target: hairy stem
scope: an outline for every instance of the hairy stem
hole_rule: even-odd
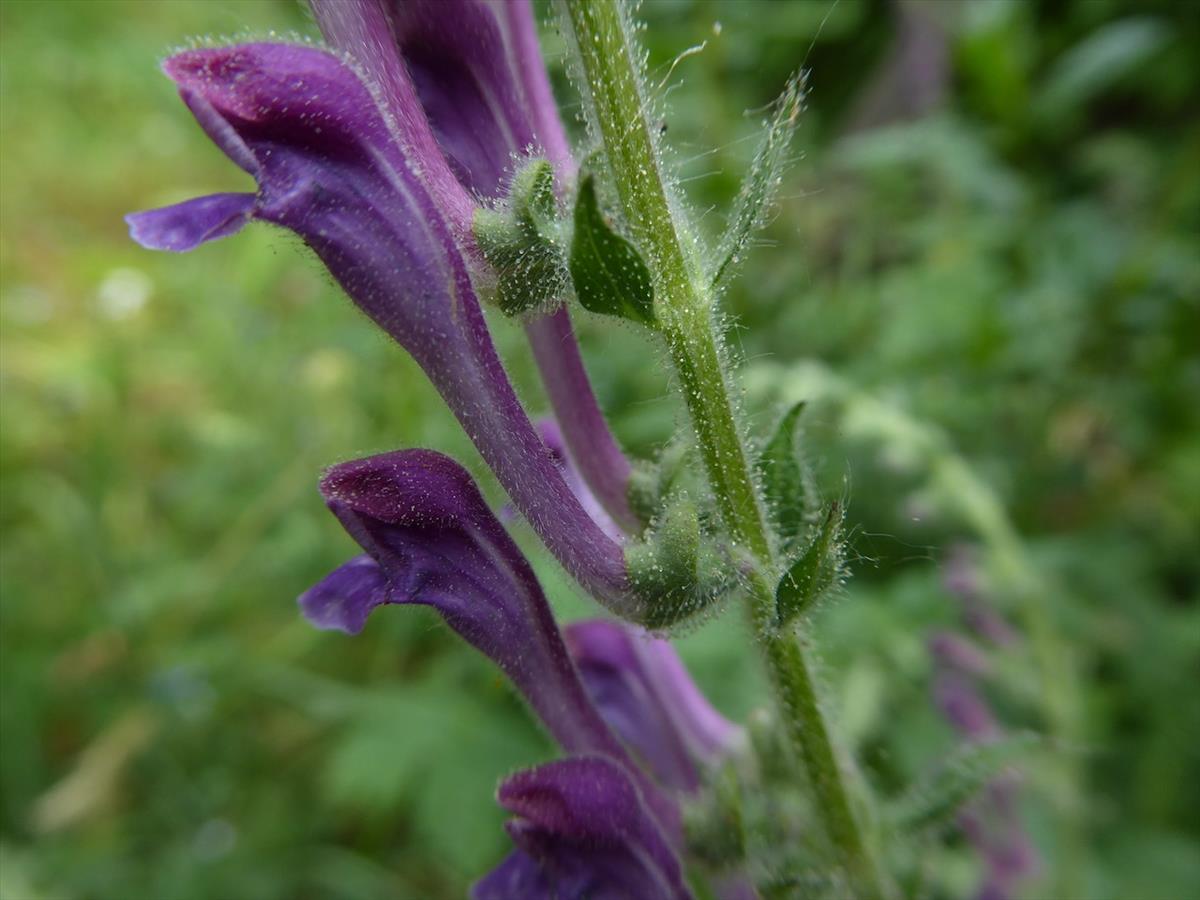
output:
[[[856,818],[846,780],[823,712],[803,638],[775,628],[773,578],[778,568],[745,445],[736,418],[711,308],[712,298],[693,251],[693,243],[675,213],[663,177],[639,85],[639,64],[623,12],[614,0],[559,0],[565,23],[576,44],[585,92],[623,215],[636,243],[647,257],[654,280],[656,318],[667,343],[689,412],[711,487],[729,534],[751,561],[749,610],[791,742],[807,769],[826,830],[856,896],[879,897],[882,887],[862,830]]]

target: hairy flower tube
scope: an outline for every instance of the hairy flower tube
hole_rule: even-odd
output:
[[[722,717],[699,691],[670,643],[613,622],[597,620],[569,624],[565,630],[566,640],[590,696],[606,720],[662,784],[682,792],[692,792],[702,784],[703,769],[725,757],[741,740],[741,730]]]
[[[490,510],[464,468],[434,451],[411,449],[342,464],[331,468],[320,485],[327,504],[366,553],[345,563],[298,599],[306,618],[320,628],[358,633],[374,608],[388,604],[432,605],[453,630],[505,672],[570,759],[514,776],[501,786],[499,802],[519,817],[508,827],[519,849],[477,888],[479,898],[587,896],[656,897],[687,896],[679,872],[679,810],[673,793],[699,789],[702,770],[733,750],[740,732],[706,702],[670,646],[615,622],[589,621],[570,626],[565,644],[530,566]]]
[[[286,44],[249,44],[188,51],[169,58],[163,66],[203,129],[224,152],[258,181],[256,194],[220,194],[129,216],[132,236],[146,247],[182,251],[233,233],[252,218],[287,227],[312,247],[351,298],[420,363],[515,503],[554,554],[591,594],[619,615],[637,619],[641,610],[628,588],[623,551],[583,510],[524,412],[499,361],[478,303],[463,246],[469,243],[473,201],[444,162],[400,60],[386,54],[360,69],[324,49]]]
[[[439,143],[458,179],[478,196],[494,200],[502,197],[521,160],[544,156],[558,173],[560,184],[574,172],[574,164],[541,57],[532,10],[528,0],[310,0],[319,25],[330,44],[362,60],[369,70],[394,65],[394,53],[399,53]],[[631,509],[627,498],[631,467],[609,430],[588,379],[565,304],[554,310],[527,315],[524,326],[546,391],[575,465],[609,514],[626,530],[637,531],[642,525]]]

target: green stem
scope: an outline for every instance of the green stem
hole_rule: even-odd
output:
[[[712,491],[730,535],[753,562],[747,601],[790,740],[806,768],[828,836],[856,896],[880,897],[881,883],[851,803],[851,797],[818,696],[817,685],[801,637],[775,628],[773,578],[778,569],[742,434],[737,424],[711,310],[711,295],[691,249],[694,245],[677,220],[667,193],[639,85],[638,66],[622,10],[614,0],[559,0],[564,20],[574,37],[582,70],[585,99],[589,100],[623,215],[636,243],[647,257],[654,280],[656,317],[669,349],[691,419]]]

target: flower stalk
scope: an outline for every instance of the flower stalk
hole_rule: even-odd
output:
[[[793,748],[806,767],[824,825],[855,895],[874,898],[884,893],[861,825],[856,818],[846,777],[830,735],[810,660],[806,656],[807,638],[797,631],[776,628],[773,580],[779,570],[765,514],[752,473],[751,461],[736,418],[712,307],[712,293],[690,236],[667,191],[640,85],[638,57],[623,10],[615,0],[558,0],[562,19],[576,46],[585,101],[591,105],[591,120],[606,159],[608,176],[630,235],[646,256],[653,278],[655,319],[669,351],[691,420],[712,493],[728,532],[747,562],[749,611]]]

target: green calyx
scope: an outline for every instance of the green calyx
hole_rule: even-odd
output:
[[[675,496],[665,506],[643,540],[628,547],[625,556],[629,580],[641,606],[639,623],[652,630],[666,628],[695,614],[715,597],[715,592],[703,590],[700,579],[702,550],[699,514],[695,504],[687,497]],[[707,564],[702,571],[714,571]]]
[[[554,171],[545,159],[534,159],[515,173],[506,200],[497,208],[478,207],[473,218],[473,233],[480,251],[496,273],[494,302],[507,315],[519,315],[549,308],[571,283],[581,305],[591,312],[629,319],[648,326],[654,326],[653,288],[649,269],[636,247],[616,231],[599,206],[594,176],[588,172],[581,176],[575,205],[569,221],[561,215],[554,189]]]
[[[643,523],[650,523],[663,507],[666,498],[683,473],[691,447],[685,440],[676,438],[664,447],[656,460],[636,460],[630,477],[627,495],[630,507]]]
[[[495,302],[506,315],[518,315],[545,308],[564,292],[568,280],[564,247],[563,230],[554,189],[554,170],[546,160],[535,159],[524,165],[514,176],[506,202],[496,209],[482,207],[476,210],[473,222],[473,232],[480,251],[496,273]]]

